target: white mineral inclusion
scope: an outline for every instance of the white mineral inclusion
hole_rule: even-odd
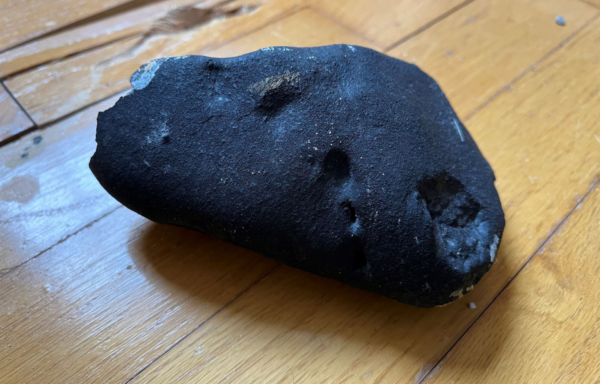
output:
[[[160,67],[162,63],[165,59],[159,59],[151,62],[142,66],[139,70],[134,73],[131,78],[131,84],[135,90],[139,90],[143,89],[150,83],[153,78],[155,73]]]
[[[292,49],[288,47],[282,46],[279,46],[275,47],[269,47],[261,48],[260,50],[265,52],[274,51],[292,51]]]
[[[462,131],[462,130],[456,119],[453,119],[454,124],[457,131],[459,135],[462,142],[464,142],[464,137]]]
[[[498,247],[499,239],[497,235],[494,235],[494,239],[490,247],[490,256],[491,262],[494,262]]]
[[[164,62],[168,60],[173,60],[184,59],[190,56],[181,56],[179,57],[170,57],[158,59],[144,65],[134,73],[131,77],[130,83],[135,90],[140,90],[145,88],[151,81],[154,77],[155,74],[162,64]]]

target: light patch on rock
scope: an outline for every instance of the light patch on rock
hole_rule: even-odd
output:
[[[490,247],[490,256],[491,262],[494,262],[498,247],[499,239],[500,238],[496,235],[494,235],[494,239]]]
[[[170,132],[166,122],[162,122],[158,124],[157,124],[154,131],[152,131],[150,135],[146,136],[146,140],[147,144],[154,144],[159,143],[169,137]]]
[[[158,59],[144,65],[134,73],[131,77],[130,83],[135,90],[140,90],[145,88],[151,81],[154,77],[155,73],[166,59]]]
[[[153,79],[155,74],[158,70],[163,62],[170,60],[177,60],[184,59],[189,57],[189,55],[181,56],[161,58],[150,62],[140,67],[131,77],[130,82],[134,90],[140,90],[145,88]]]
[[[457,131],[461,140],[461,142],[464,142],[464,136],[461,128],[457,120],[455,119],[453,119],[454,124]]]

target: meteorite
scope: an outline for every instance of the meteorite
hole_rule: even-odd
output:
[[[153,221],[192,228],[295,267],[416,306],[429,307],[450,303],[469,291],[493,265],[504,227],[504,216],[494,184],[494,173],[436,82],[416,66],[358,46],[336,45],[312,48],[271,47],[230,59],[190,56],[158,59],[141,67],[130,79],[134,90],[98,117],[97,148],[89,166],[103,187],[123,205]]]

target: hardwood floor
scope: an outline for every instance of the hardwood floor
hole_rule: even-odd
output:
[[[28,1],[0,0],[0,211],[0,383],[416,383],[600,383],[599,309],[600,231],[600,0],[115,0],[100,2],[90,0]],[[129,90],[129,76],[141,65],[157,57],[196,54],[226,58],[271,45],[314,46],[338,43],[366,46],[418,65],[437,80],[495,171],[507,223],[496,264],[472,292],[449,306],[431,309],[415,308],[288,267],[194,231],[151,223],[120,205],[101,188],[87,166],[94,149],[96,116]],[[554,21],[559,15],[566,20],[564,27]],[[181,23],[180,14],[194,14]]]

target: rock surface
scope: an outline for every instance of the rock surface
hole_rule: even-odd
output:
[[[98,117],[97,148],[89,167],[106,190],[127,207],[156,222],[189,227],[262,254],[272,259],[416,306],[437,306],[451,302],[470,290],[493,264],[504,227],[504,216],[494,184],[495,175],[435,81],[413,65],[361,47],[338,45],[314,48],[267,48],[240,57],[221,59],[196,56],[155,60],[139,69],[131,78],[134,91]]]

